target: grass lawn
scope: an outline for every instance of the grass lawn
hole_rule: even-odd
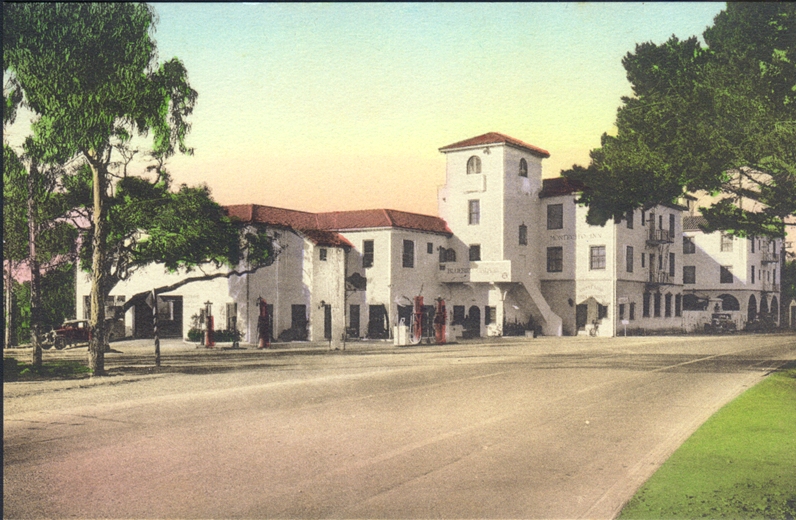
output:
[[[8,357],[3,359],[3,378],[4,382],[20,381],[34,381],[58,379],[71,379],[84,378],[89,376],[91,372],[89,368],[83,363],[76,361],[61,360],[57,361],[44,361],[40,370],[36,370],[28,363],[21,363],[14,358]]]
[[[796,364],[792,364],[771,375],[724,407],[693,434],[649,480],[628,503],[619,515],[620,519],[685,518],[735,518],[795,519],[796,515]]]

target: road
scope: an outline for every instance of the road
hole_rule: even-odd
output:
[[[192,348],[164,345],[164,367],[158,370],[142,369],[144,351],[118,343],[108,360],[118,375],[85,383],[7,383],[4,398],[4,518],[612,518],[645,480],[701,424],[720,407],[785,362],[796,358],[796,337],[784,335],[715,337],[503,339],[482,343],[400,348],[382,344],[354,344],[344,352],[314,348],[266,352],[251,350],[204,353]]]

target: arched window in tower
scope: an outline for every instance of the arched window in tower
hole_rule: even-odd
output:
[[[467,174],[481,174],[481,162],[480,158],[476,156],[469,157],[467,164]]]
[[[519,164],[519,176],[528,178],[528,168],[527,161],[523,158],[521,158]]]

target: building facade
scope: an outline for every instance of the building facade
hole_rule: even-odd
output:
[[[698,227],[698,218],[676,205],[639,209],[601,227],[586,223],[586,208],[576,203],[582,187],[564,178],[542,179],[542,162],[549,152],[500,133],[489,133],[439,148],[446,157],[446,182],[438,191],[439,217],[386,209],[312,213],[252,204],[226,207],[229,216],[243,223],[268,230],[278,253],[274,263],[251,274],[190,283],[157,299],[159,332],[184,338],[190,328],[203,328],[209,309],[217,330],[239,330],[245,343],[258,342],[260,301],[266,302],[270,340],[329,341],[333,347],[353,338],[390,339],[396,334],[396,325],[413,323],[413,313],[422,312],[422,336],[432,339],[435,323],[445,323],[448,338],[528,334],[605,336],[702,330],[718,301],[740,328],[779,308],[778,259],[781,241],[731,239],[705,234]],[[114,288],[108,305],[118,305],[134,294],[173,283],[186,273],[169,274],[160,266],[150,266]],[[144,303],[127,311],[123,327],[127,336],[144,337],[152,334],[152,309]],[[78,314],[87,313],[88,278],[77,277]],[[445,316],[437,316],[439,302],[445,302]]]

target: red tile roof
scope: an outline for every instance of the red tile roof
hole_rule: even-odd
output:
[[[259,204],[225,206],[228,215],[244,222],[254,222],[289,228],[303,233],[309,230],[324,231],[335,231],[392,227],[450,235],[452,234],[445,221],[438,217],[388,209],[312,213],[260,205]]]
[[[543,186],[539,196],[541,198],[565,195],[573,194],[584,190],[585,186],[583,183],[569,179],[565,177],[556,177],[558,178],[542,179]]]
[[[300,230],[301,234],[318,246],[327,247],[344,247],[353,248],[353,244],[338,233],[332,231],[308,229]]]
[[[544,158],[550,157],[550,153],[543,149],[497,132],[490,132],[485,134],[445,146],[439,149],[440,152],[444,152],[462,148],[494,144],[509,144],[526,150],[537,156]]]

